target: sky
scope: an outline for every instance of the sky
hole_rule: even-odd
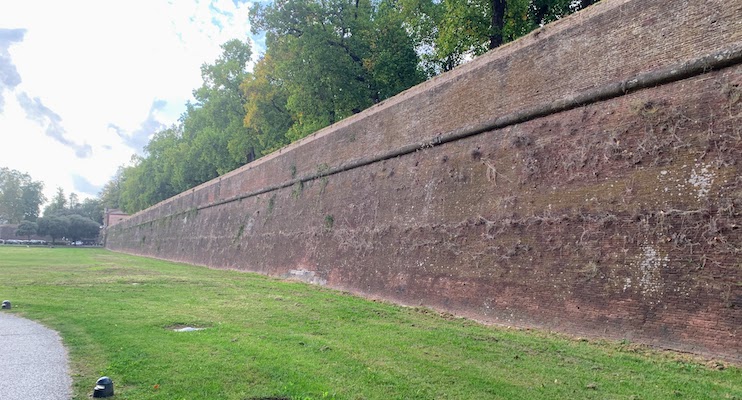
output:
[[[175,123],[185,110],[186,102],[193,101],[192,91],[202,85],[200,66],[205,63],[212,64],[221,53],[220,45],[233,38],[251,42],[254,58],[264,50],[251,37],[248,13],[252,2],[225,0],[0,0],[0,165],[29,174],[33,180],[44,182],[44,193],[49,200],[60,186],[68,196],[73,191],[82,199],[95,197],[121,166],[130,164],[133,155],[141,153],[152,134]]]

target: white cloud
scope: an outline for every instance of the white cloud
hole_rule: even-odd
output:
[[[7,50],[0,48],[0,63],[4,70],[17,72],[21,83],[0,90],[4,103],[0,113],[0,165],[20,170],[45,183],[47,196],[51,197],[58,185],[67,193],[78,192],[84,199],[93,193],[81,193],[82,181],[100,187],[141,148],[142,140],[134,140],[138,133],[147,135],[146,130],[172,125],[184,110],[184,103],[192,99],[191,92],[201,84],[200,65],[214,61],[221,51],[219,45],[233,38],[248,40],[250,33],[248,14],[251,4],[222,0],[139,0],[103,1],[91,0],[51,1],[26,0],[0,4],[0,29],[25,29],[22,40],[9,43]],[[29,119],[19,100],[26,99],[25,106],[35,105],[58,117]],[[92,149],[91,157],[81,158],[82,149]],[[47,131],[52,123],[56,124],[53,132]]]

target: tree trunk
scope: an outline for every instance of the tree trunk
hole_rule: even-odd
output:
[[[500,46],[503,42],[503,36],[502,34],[504,26],[504,18],[506,10],[506,0],[491,0],[491,9],[490,34],[490,38],[489,49],[493,49]]]
[[[255,151],[254,147],[250,147],[246,155],[247,161],[248,164],[256,159]]]

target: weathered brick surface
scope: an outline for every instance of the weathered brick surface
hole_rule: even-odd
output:
[[[740,263],[742,186],[739,162],[742,158],[742,67],[735,66],[481,134],[236,201],[212,204],[371,155],[380,154],[531,106],[570,97],[611,82],[742,44],[742,3],[723,1],[688,2],[623,0],[603,2],[399,96],[257,162],[162,203],[111,228],[107,242],[110,249],[216,267],[233,268],[295,278],[411,305],[422,304],[484,321],[521,326],[546,327],[580,335],[619,338],[742,361],[742,267]]]

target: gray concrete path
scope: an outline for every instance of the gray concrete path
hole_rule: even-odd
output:
[[[51,330],[36,322],[19,317],[2,310],[0,314],[0,400],[69,400],[71,396],[71,380],[66,351],[57,332]]]

